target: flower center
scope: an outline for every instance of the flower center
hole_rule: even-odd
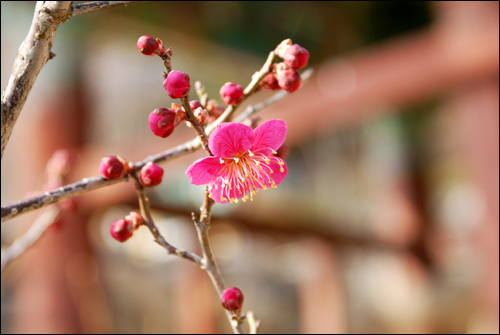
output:
[[[254,196],[261,187],[264,191],[268,187],[276,188],[277,187],[271,175],[274,173],[284,173],[283,165],[286,163],[280,158],[275,156],[269,157],[258,151],[254,153],[249,150],[240,153],[231,158],[220,158],[220,163],[224,165],[217,176],[210,181],[209,188],[210,196],[212,196],[212,191],[221,188],[221,200],[238,203],[240,197],[244,202],[249,199],[252,201]],[[271,162],[279,166],[279,171],[274,171]]]

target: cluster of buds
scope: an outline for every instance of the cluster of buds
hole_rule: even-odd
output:
[[[155,54],[163,58],[165,55],[166,50],[161,40],[157,38],[157,39],[152,38],[151,36],[145,35],[139,38],[137,42],[137,47],[142,54],[150,56],[154,56]]]
[[[309,52],[304,48],[297,44],[292,45],[292,41],[290,39],[286,39],[278,45],[275,51],[276,55],[283,59],[283,62],[273,65],[272,72],[267,75],[258,85],[266,90],[275,90],[282,89],[289,93],[296,91],[301,86],[301,78],[297,71],[295,71],[307,65],[309,56]]]
[[[107,179],[111,180],[120,178],[124,176],[130,172],[130,169],[127,162],[122,157],[118,156],[109,156],[103,158],[100,163],[99,170],[102,176]]]
[[[110,233],[112,237],[116,240],[120,242],[124,242],[133,236],[133,232],[137,230],[144,221],[141,215],[136,212],[131,212],[126,217],[118,220],[112,221],[110,225]]]

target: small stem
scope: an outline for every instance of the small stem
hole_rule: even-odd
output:
[[[258,329],[260,325],[260,321],[256,319],[255,318],[253,311],[249,311],[246,313],[246,317],[249,327],[249,334],[257,334]]]
[[[199,123],[194,114],[190,106],[189,101],[189,96],[180,99],[181,103],[184,108],[188,122],[190,122],[194,130],[195,130],[204,150],[206,151],[209,156],[213,156],[208,146],[208,137],[205,131],[204,126]]]
[[[266,61],[260,70],[253,74],[251,82],[248,85],[244,90],[245,95],[245,99],[252,95],[258,87],[259,83],[263,80],[265,76],[271,72],[271,67],[273,63],[277,56],[275,52],[271,51],[268,56],[267,60]]]
[[[204,202],[200,209],[200,216],[198,220],[193,212],[192,215],[192,219],[195,225],[203,256],[203,267],[207,272],[213,284],[217,291],[220,299],[222,297],[222,293],[225,288],[225,283],[219,268],[218,267],[210,245],[208,234],[208,230],[210,226],[211,214],[211,209],[214,203],[214,202],[209,196],[208,188],[205,189]],[[245,334],[246,332],[242,324],[242,319],[236,314],[234,314],[226,310],[226,314],[235,334]],[[232,322],[234,317],[237,322]]]
[[[99,10],[113,7],[118,6],[126,6],[132,3],[141,2],[139,1],[94,1],[90,2],[77,4],[71,6],[72,10],[72,16],[75,16]]]
[[[271,67],[273,63],[277,56],[274,51],[270,52],[268,57],[261,69],[253,74],[251,81],[244,90],[244,98],[242,102],[246,100],[250,96],[255,93],[257,89],[259,84],[266,75],[271,72]],[[234,113],[241,104],[236,106],[229,105],[220,117],[212,123],[207,126],[206,132],[208,135],[220,124],[227,121]]]
[[[281,90],[275,94],[271,97],[264,101],[258,104],[252,106],[248,106],[244,111],[235,118],[234,122],[241,122],[252,115],[270,105],[274,103],[291,94],[283,90]],[[309,79],[314,71],[311,67],[301,74],[302,80],[304,82]]]
[[[144,220],[144,224],[148,227],[154,238],[155,242],[167,250],[168,254],[175,255],[189,260],[196,264],[201,266],[203,265],[203,261],[201,257],[195,254],[177,248],[167,242],[165,238],[161,235],[152,218],[149,205],[149,199],[146,197],[143,186],[141,184],[138,178],[135,169],[130,174],[135,183],[141,214]]]

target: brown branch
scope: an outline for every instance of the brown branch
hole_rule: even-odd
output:
[[[33,85],[41,69],[49,59],[53,57],[51,49],[57,27],[71,17],[71,1],[38,1],[36,5],[32,24],[27,36],[19,48],[7,86],[2,94],[1,103],[1,158],[7,144],[13,129]]]
[[[120,6],[127,6],[128,4],[140,2],[141,1],[94,1],[90,2],[77,4],[71,6],[72,11],[71,16],[75,16],[83,14],[113,7]]]
[[[130,175],[134,181],[136,188],[141,214],[144,220],[144,223],[149,229],[154,238],[154,241],[165,249],[167,250],[168,254],[175,255],[188,260],[198,265],[202,266],[202,258],[195,254],[179,249],[168,243],[164,237],[160,233],[158,229],[154,223],[150,210],[149,201],[145,194],[144,189],[140,182],[134,169],[130,174]]]
[[[203,255],[202,266],[207,272],[213,284],[217,291],[220,299],[222,297],[222,293],[225,288],[224,280],[215,260],[210,244],[208,234],[208,230],[210,226],[211,214],[211,209],[214,203],[214,202],[209,196],[208,188],[206,188],[205,192],[203,205],[201,206],[199,220],[193,212],[192,214],[192,219],[195,225]],[[242,318],[238,315],[230,312],[226,310],[226,314],[235,334],[245,334],[246,332],[242,325]]]
[[[112,180],[108,180],[99,175],[95,177],[85,178],[75,183],[61,187],[52,191],[43,193],[21,201],[5,206],[1,207],[1,222],[7,221],[15,217],[66,199],[75,196],[83,194],[93,190],[128,180],[128,176]],[[136,163],[132,166],[139,171],[143,166],[149,162],[157,163],[157,164],[169,161],[195,151],[199,148],[199,143],[197,139],[196,140],[187,142],[183,144],[156,155],[150,156],[144,160]]]

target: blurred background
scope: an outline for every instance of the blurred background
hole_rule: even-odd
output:
[[[499,2],[389,2],[147,2],[76,16],[58,28],[52,50],[57,56],[43,67],[13,131],[1,167],[2,206],[42,190],[45,165],[55,151],[64,147],[74,152],[74,167],[65,182],[70,183],[98,174],[100,158],[116,154],[134,162],[194,138],[194,132],[182,124],[167,140],[153,136],[148,129],[147,116],[156,107],[169,107],[172,101],[161,86],[163,66],[159,58],[140,55],[135,43],[142,34],[157,37],[173,49],[173,68],[188,73],[192,81],[201,80],[211,97],[221,102],[218,89],[229,80],[245,86],[264,62],[268,53],[287,37],[309,50],[313,75],[300,90],[260,112],[261,122],[277,118],[287,121],[288,176],[278,188],[258,193],[252,203],[215,205],[210,233],[214,251],[228,286],[240,287],[245,296],[244,311],[252,310],[261,321],[261,333],[499,333]],[[2,274],[1,333],[205,333],[232,332],[207,274],[188,262],[165,254],[144,227],[123,245],[109,237],[109,223],[138,208],[133,183],[121,183],[74,198],[75,208],[63,210],[56,225],[49,228],[38,243],[9,265]],[[148,191],[157,225],[167,240],[176,246],[200,253],[190,216],[202,203],[203,187],[191,185],[183,171],[204,153],[200,151],[164,165],[164,183]],[[1,2],[1,85],[6,86],[17,50],[31,25],[35,2]],[[22,235],[40,213],[34,212],[1,224],[3,248]],[[255,104],[272,95],[264,91],[250,98],[243,106]]]

